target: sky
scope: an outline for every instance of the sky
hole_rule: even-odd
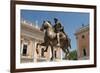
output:
[[[71,40],[71,44],[72,50],[77,49],[77,45],[76,40],[75,34],[74,36],[76,30],[78,30],[81,26],[82,28],[82,24],[87,25],[89,24],[89,13],[79,12],[62,12],[58,11],[60,12],[52,11],[44,11],[30,10],[21,10],[21,19],[24,20],[28,21],[32,23],[36,23],[37,22],[39,27],[41,27],[42,24],[44,20],[48,20],[51,21],[52,25],[54,25],[54,18],[58,18],[58,19],[61,23],[63,27],[64,25],[64,30],[65,32]]]

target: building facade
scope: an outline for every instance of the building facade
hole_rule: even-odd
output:
[[[46,61],[50,61],[51,54],[51,50],[50,47],[49,47],[47,52],[44,52],[45,48],[45,46],[39,46],[38,50],[39,52],[39,54],[36,53],[36,44],[40,42],[43,42],[44,40],[44,32],[43,32],[38,29],[40,28],[36,26],[36,25],[28,23],[25,21],[21,21],[21,37],[20,35],[21,39],[21,45],[20,43],[21,47],[21,60],[22,64],[24,62],[37,62]],[[61,49],[59,48],[55,48],[54,51],[55,60],[60,59],[61,59]]]
[[[85,26],[83,26],[77,30],[75,34],[77,42],[77,51],[78,59],[80,60],[84,60],[89,59],[89,25]]]

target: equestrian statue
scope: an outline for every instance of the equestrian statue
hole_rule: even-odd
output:
[[[38,48],[39,45],[44,46],[46,47],[45,52],[47,52],[49,45],[51,48],[51,54],[52,52],[51,61],[52,61],[54,57],[53,53],[54,47],[60,47],[63,51],[65,54],[65,58],[68,59],[69,59],[69,55],[70,51],[69,53],[69,48],[71,48],[71,41],[69,37],[68,38],[68,34],[67,36],[65,32],[64,33],[64,28],[61,24],[57,18],[54,18],[55,25],[53,26],[50,21],[43,21],[42,28],[41,26],[40,30],[43,31],[45,30],[44,41],[43,43],[37,43],[36,48],[37,55],[39,53],[37,48]]]

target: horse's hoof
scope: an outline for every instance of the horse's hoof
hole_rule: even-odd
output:
[[[47,52],[47,50],[44,50],[44,52]]]

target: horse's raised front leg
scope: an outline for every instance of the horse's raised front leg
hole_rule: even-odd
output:
[[[37,43],[36,46],[36,53],[38,54],[39,53],[38,50],[38,45],[40,45],[40,43]]]
[[[47,48],[43,51],[46,52],[47,52],[48,48],[48,46],[45,47]]]
[[[39,53],[38,50],[38,46],[40,45],[41,46],[45,46],[45,43],[37,43],[36,48],[37,55]]]

